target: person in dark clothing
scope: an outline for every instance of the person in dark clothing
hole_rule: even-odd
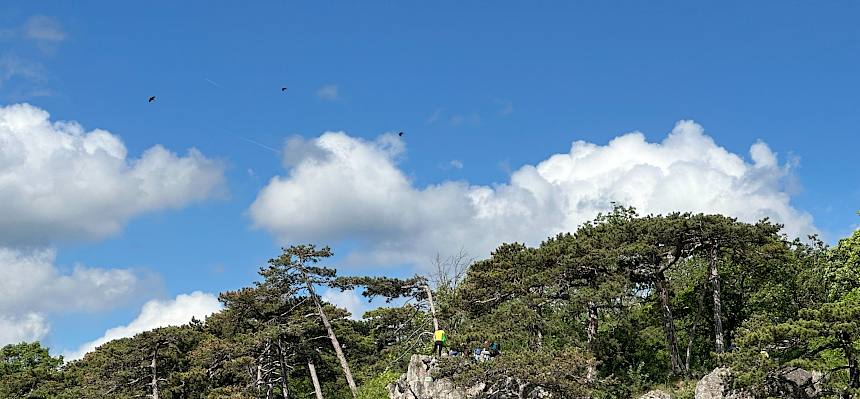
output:
[[[481,361],[481,357],[482,349],[479,347],[477,347],[473,349],[473,357],[476,362]]]
[[[500,355],[500,344],[497,342],[493,342],[490,346],[489,348],[490,352],[490,357],[494,358],[495,357]]]
[[[433,352],[437,357],[441,357],[442,349],[443,349],[443,345],[441,341],[435,341],[434,344]]]

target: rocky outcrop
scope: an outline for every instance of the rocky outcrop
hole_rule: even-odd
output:
[[[637,399],[671,399],[671,395],[661,390],[653,390],[644,394]]]
[[[766,386],[768,391],[774,396],[803,399],[810,399],[820,397],[823,392],[822,381],[823,383],[823,374],[815,371],[811,372],[798,367],[783,367],[769,376]]]
[[[389,399],[477,399],[490,393],[485,390],[498,392],[493,397],[503,398],[516,396],[500,395],[497,390],[488,388],[481,384],[466,390],[456,387],[450,379],[445,378],[433,379],[433,373],[436,368],[436,360],[429,356],[413,355],[410,359],[407,371],[396,381],[388,386]],[[763,388],[770,397],[801,399],[813,399],[822,396],[822,373],[811,372],[795,367],[785,367],[769,375]],[[695,399],[753,399],[754,397],[749,391],[732,389],[732,374],[729,368],[717,368],[705,376],[696,384]],[[671,399],[671,395],[661,390],[651,390],[637,399]],[[535,389],[527,396],[531,398],[552,398],[549,393],[541,389]],[[507,384],[516,385],[513,380],[508,379]]]
[[[488,389],[482,382],[468,389],[457,388],[450,379],[446,378],[433,379],[433,373],[436,369],[436,360],[429,356],[421,355],[412,355],[406,372],[397,381],[388,385],[389,399],[477,399],[487,397],[498,399],[513,399],[521,396],[510,392],[518,392],[520,387],[511,377],[498,385]],[[553,397],[550,393],[540,387],[536,387],[527,392],[525,396],[529,399],[552,399]]]
[[[811,399],[820,397],[822,393],[823,374],[816,372],[812,372],[796,367],[784,367],[768,375],[763,387],[766,396],[796,399]],[[750,392],[743,390],[733,390],[731,370],[727,368],[717,368],[698,382],[696,386],[695,399],[750,399],[754,397]]]
[[[731,371],[727,368],[717,368],[705,376],[697,383],[695,391],[695,399],[753,399],[753,395],[748,392],[741,390],[731,390]]]
[[[722,368],[717,368],[705,376],[697,383],[695,391],[695,399],[720,399],[724,398],[724,393],[728,385],[728,379],[730,374],[728,369]]]
[[[389,399],[467,399],[475,397],[481,387],[477,387],[474,392],[467,392],[454,386],[452,381],[444,378],[434,379],[432,375],[436,365],[433,357],[415,354],[411,356],[407,371],[398,380],[388,386]]]

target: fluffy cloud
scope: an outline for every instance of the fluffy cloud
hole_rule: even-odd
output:
[[[223,166],[192,149],[184,156],[178,156],[159,146],[152,147],[137,159],[127,158],[126,148],[118,137],[104,130],[86,131],[76,122],[52,122],[44,110],[25,104],[0,107],[0,294],[0,344],[42,338],[50,331],[49,318],[52,314],[72,312],[97,312],[118,306],[152,288],[155,282],[126,269],[106,269],[77,265],[66,271],[54,265],[55,251],[51,249],[14,249],[19,248],[45,248],[58,241],[102,238],[119,231],[129,219],[144,212],[175,208],[210,197],[223,186]]]
[[[190,294],[182,294],[171,300],[153,300],[144,304],[139,315],[128,325],[112,328],[106,331],[104,335],[97,339],[83,344],[77,350],[63,353],[65,360],[73,360],[82,358],[85,354],[95,349],[99,346],[112,340],[133,336],[139,333],[161,327],[182,325],[191,321],[192,317],[202,320],[206,317],[222,309],[222,305],[214,295],[197,291]]]
[[[147,150],[137,159],[127,159],[127,151],[120,138],[106,131],[97,129],[87,132],[76,122],[51,122],[46,111],[27,104],[0,107],[0,245],[45,244],[53,241],[101,238],[117,232],[131,218],[144,212],[175,208],[210,197],[223,186],[223,166],[191,148],[185,156],[179,156],[158,145]]]
[[[3,294],[0,298],[0,345],[25,340],[41,339],[49,330],[49,324],[46,319],[47,315],[67,312],[96,311],[107,309],[123,303],[151,287],[153,282],[139,276],[127,269],[111,269],[91,268],[80,265],[75,266],[70,273],[63,273],[54,265],[55,255],[53,250],[23,251],[0,248],[0,290]]]
[[[351,313],[351,319],[356,320],[360,320],[364,313],[376,307],[371,305],[366,298],[361,297],[358,293],[353,290],[349,290],[341,291],[337,289],[328,289],[321,297],[323,301],[336,305],[338,307],[345,309]]]
[[[51,250],[43,250],[28,253],[9,249],[0,248],[0,292],[4,292],[0,299],[0,312],[9,313],[17,309],[42,312],[71,311],[91,311],[102,310],[117,302],[127,299],[138,291],[138,286],[142,283],[141,278],[128,269],[111,269],[91,268],[76,264],[70,274],[63,274],[54,264],[55,252]]]
[[[0,314],[0,342],[0,346],[23,342],[30,342],[41,339],[48,333],[49,329],[48,323],[42,315],[34,313],[29,313],[25,315],[17,317],[4,315]]]
[[[269,231],[285,243],[306,241],[333,243],[343,240],[357,241],[362,248],[351,256],[354,262],[409,262],[427,265],[433,254],[463,247],[474,256],[484,256],[501,243],[515,241],[535,244],[552,234],[576,229],[578,225],[611,208],[613,202],[635,206],[642,214],[684,211],[728,214],[750,222],[766,217],[786,225],[787,234],[794,236],[816,231],[810,215],[793,208],[783,184],[791,172],[762,141],[750,147],[751,162],[717,145],[701,126],[691,121],[680,121],[662,142],[649,143],[639,131],[618,136],[604,146],[576,140],[567,153],[555,154],[536,165],[526,165],[513,172],[508,183],[489,187],[453,181],[417,188],[396,165],[397,151],[392,151],[389,136],[373,142],[351,137],[342,132],[327,132],[310,142],[326,155],[291,160],[287,176],[275,176],[259,194],[249,210],[256,226]]]

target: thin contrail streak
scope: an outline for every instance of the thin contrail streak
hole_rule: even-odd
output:
[[[255,145],[262,148],[270,151],[277,154],[280,154],[280,151],[276,149],[256,141],[236,134],[226,130],[223,130],[230,134],[242,140]]]
[[[204,77],[203,79],[208,82],[218,87],[223,89],[224,87],[216,82],[208,78]]]

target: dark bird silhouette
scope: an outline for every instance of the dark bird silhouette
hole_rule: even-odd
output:
[[[155,101],[156,97],[157,96],[151,96],[148,101],[150,103],[154,101]]]
[[[402,131],[398,133],[398,136],[402,137],[404,133],[404,131],[403,133]]]
[[[283,87],[282,86],[281,91],[286,91],[287,89],[287,87]]]

